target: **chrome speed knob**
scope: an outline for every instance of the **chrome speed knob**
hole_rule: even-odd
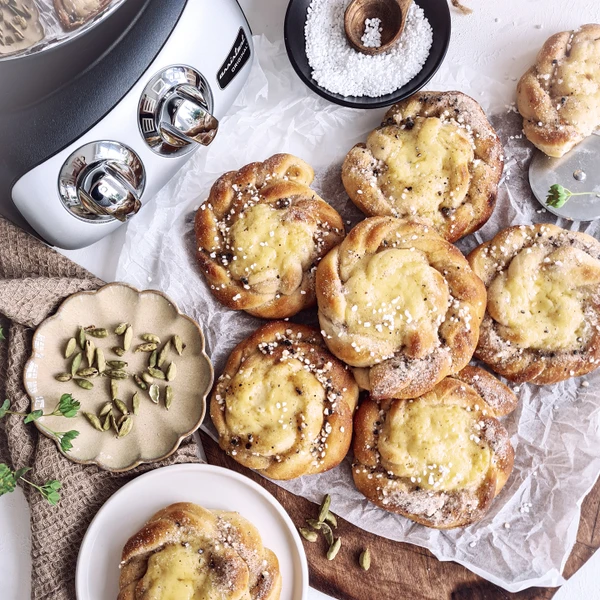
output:
[[[218,121],[209,113],[202,95],[197,88],[190,85],[179,85],[173,91],[168,100],[163,103],[162,112],[160,116],[160,127],[163,139],[175,146],[184,146],[194,142],[206,146],[212,142],[218,130]]]
[[[213,107],[212,94],[207,82],[199,72],[189,66],[171,66],[161,71],[150,80],[145,89],[140,100],[138,117],[140,130],[146,142],[153,151],[164,156],[180,156],[192,151],[199,145],[207,145],[212,142],[218,130],[218,120],[212,115]]]
[[[65,161],[59,175],[59,193],[63,204],[67,210],[80,219],[95,222],[106,222],[116,219],[123,222],[138,212],[141,207],[141,198],[145,185],[145,175],[143,166],[138,156],[131,148],[114,141],[97,141],[81,147]]]

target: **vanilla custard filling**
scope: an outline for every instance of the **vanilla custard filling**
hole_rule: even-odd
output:
[[[417,332],[422,342],[421,352],[426,353],[438,345],[437,331],[440,323],[445,317],[450,297],[447,283],[440,273],[430,266],[426,257],[422,252],[391,248],[366,256],[355,265],[344,286],[346,302],[345,318],[348,330],[351,334],[361,334],[393,344],[399,349],[408,343],[410,337]]]
[[[251,285],[297,270],[300,264],[302,272],[307,269],[315,252],[315,244],[310,224],[296,219],[284,218],[289,211],[276,209],[266,204],[256,204],[243,212],[235,223],[231,226],[229,234],[229,244],[234,253],[234,258],[229,263],[228,267],[231,274],[238,280],[244,279]]]
[[[579,348],[581,339],[585,330],[585,319],[581,292],[574,285],[573,279],[549,257],[546,261],[544,250],[538,247],[523,249],[512,260],[507,270],[499,274],[490,285],[488,292],[488,312],[499,325],[499,334],[519,347],[546,350],[566,350]]]
[[[249,573],[245,567],[246,585],[239,585],[240,572],[235,573],[236,587],[231,589],[225,589],[223,578],[217,576],[216,571],[209,568],[209,563],[214,557],[214,550],[209,544],[201,545],[189,543],[185,545],[168,545],[151,556],[148,561],[148,568],[142,581],[146,592],[145,599],[150,600],[218,600],[228,599],[235,600],[246,598],[245,592],[248,586]],[[243,565],[242,559],[238,559],[238,572]],[[229,549],[228,554],[234,553]]]
[[[424,489],[440,491],[451,491],[463,488],[479,487],[490,469],[492,455],[488,446],[481,444],[480,433],[475,426],[482,416],[476,411],[467,412],[466,408],[455,405],[432,405],[424,401],[394,402],[379,435],[378,447],[382,466],[396,476],[410,478],[411,482]]]
[[[299,437],[306,440],[308,446],[317,438],[323,425],[323,405],[325,401],[325,391],[322,385],[312,373],[297,359],[289,359],[283,362],[274,362],[248,359],[232,379],[225,397],[225,418],[232,437],[237,435],[243,438],[252,435],[252,451],[263,456],[273,456],[283,454],[296,446]]]
[[[440,224],[444,219],[439,207],[456,208],[462,204],[469,190],[471,178],[469,167],[474,158],[474,152],[469,134],[464,128],[435,117],[417,117],[413,128],[385,127],[375,131],[368,137],[367,146],[376,159],[384,162],[388,168],[379,175],[379,184],[383,193],[400,216],[418,214]]]

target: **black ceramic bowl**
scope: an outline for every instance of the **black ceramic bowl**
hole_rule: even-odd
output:
[[[410,96],[426,85],[436,72],[444,60],[450,42],[451,28],[451,21],[450,12],[447,0],[418,0],[417,4],[422,8],[433,30],[433,41],[429,56],[421,71],[408,83],[394,92],[377,98],[348,96],[332,93],[319,86],[311,76],[312,69],[309,65],[305,49],[305,24],[311,0],[290,0],[285,19],[284,33],[287,52],[292,65],[298,75],[307,86],[325,99],[340,105],[355,108],[379,108],[389,106]]]

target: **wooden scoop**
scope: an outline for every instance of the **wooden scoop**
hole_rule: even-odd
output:
[[[346,35],[351,46],[360,52],[370,55],[380,54],[386,51],[398,40],[404,29],[407,14],[413,0],[353,0],[346,9],[344,21]],[[362,40],[365,30],[365,19],[379,18],[381,22],[381,47],[364,47]]]

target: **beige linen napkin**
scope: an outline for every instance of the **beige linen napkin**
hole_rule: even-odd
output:
[[[138,474],[163,465],[198,461],[196,443],[188,438],[171,458],[158,464],[141,466],[125,474],[112,474],[93,466],[83,466],[70,462],[59,453],[54,442],[39,434],[33,424],[25,425],[21,417],[11,415],[3,419],[4,431],[0,431],[0,462],[5,462],[15,469],[27,466],[33,467],[26,477],[38,485],[55,478],[62,482],[62,500],[53,508],[35,491],[26,485],[24,489],[31,511],[32,561],[32,600],[75,600],[74,580],[77,555],[83,536],[90,522],[103,503],[119,488]],[[11,400],[13,410],[28,411],[30,403],[22,383],[23,368],[31,352],[31,341],[34,330],[49,314],[53,313],[65,298],[76,292],[99,288],[104,282],[0,217],[0,320],[8,340],[0,343],[0,403],[5,397]]]

